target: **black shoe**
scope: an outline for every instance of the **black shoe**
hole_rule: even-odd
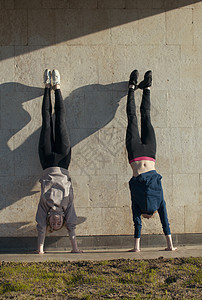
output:
[[[138,70],[134,70],[130,75],[129,84],[127,85],[134,85],[136,90],[137,86],[137,83],[139,74]]]
[[[144,76],[144,80],[139,83],[138,88],[143,89],[144,89],[151,86],[152,84],[152,71],[150,70],[146,72]]]

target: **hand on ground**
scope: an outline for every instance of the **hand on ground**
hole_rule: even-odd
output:
[[[165,248],[165,251],[176,251],[178,249],[176,247],[168,248],[169,247]]]
[[[72,250],[71,253],[83,253],[83,251],[78,249],[74,250]]]
[[[46,252],[37,250],[33,253],[40,254],[44,254]]]
[[[136,249],[134,248],[130,250],[127,251],[130,252],[140,252],[140,249]]]

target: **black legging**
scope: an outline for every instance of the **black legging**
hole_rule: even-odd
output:
[[[138,127],[136,112],[136,108],[134,94],[134,89],[130,88],[128,92],[127,105],[126,112],[127,110],[128,123],[126,135],[126,147],[128,152],[128,156],[129,162],[135,158],[145,156],[155,159],[156,151],[156,141],[154,129],[151,123],[150,114],[150,90],[148,89],[143,90],[142,102],[140,107],[141,117],[141,139],[139,134]]]
[[[71,149],[70,142],[65,119],[65,108],[60,89],[55,89],[55,130],[53,130],[52,110],[51,99],[51,93],[50,88],[45,88],[44,93],[42,108],[42,125],[38,148],[40,161],[43,169],[56,166],[68,169],[70,163],[71,157]]]

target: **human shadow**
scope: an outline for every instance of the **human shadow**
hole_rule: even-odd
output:
[[[37,243],[37,233],[35,224],[28,222],[11,222],[13,223],[0,224],[0,232],[7,232],[7,237],[0,237],[0,253],[30,253],[30,251],[35,251]],[[61,235],[67,236],[67,229],[63,227],[60,231],[54,232],[54,236],[51,236],[51,234],[47,234],[48,238],[47,238],[45,243],[46,247],[54,247],[58,244],[56,243],[61,240]],[[78,220],[78,224],[79,224],[85,221],[85,218],[79,216]],[[69,244],[69,239],[67,239],[66,243]],[[11,236],[9,236],[10,234],[11,232]]]
[[[12,233],[13,236],[26,237],[35,237],[36,235],[36,225],[30,222],[11,222],[9,223],[0,223],[0,232],[3,232]],[[60,238],[61,234],[61,230],[64,234],[65,237],[67,234],[67,230],[65,226],[59,231],[54,233],[54,238],[55,236],[59,238]],[[86,220],[86,218],[81,216],[78,216],[77,219],[77,225],[79,225],[85,222]],[[48,236],[51,237],[52,235],[52,233],[48,233]]]
[[[10,82],[0,85],[1,105],[1,155],[0,160],[1,164],[0,175],[0,186],[1,190],[0,199],[0,210],[9,206],[21,199],[39,193],[40,188],[37,182],[41,175],[41,168],[38,157],[38,141],[40,133],[41,117],[41,107],[43,91],[42,88],[26,86],[19,83]],[[64,100],[67,110],[67,125],[69,129],[72,147],[78,145],[79,143],[98,131],[112,121],[119,105],[120,99],[126,95],[127,87],[127,82],[121,82],[107,85],[94,84],[81,87],[71,92]]]

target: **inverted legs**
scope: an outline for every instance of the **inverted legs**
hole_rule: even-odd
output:
[[[154,129],[151,123],[150,112],[150,89],[143,89],[142,101],[140,109],[141,115],[141,138],[138,130],[138,124],[137,120],[136,111],[135,98],[134,91],[131,87],[128,92],[127,104],[126,111],[127,111],[128,123],[126,134],[126,146],[128,153],[128,157],[129,161],[133,160],[133,159],[138,157],[145,156],[151,157],[155,159],[156,151],[156,141]]]
[[[65,117],[65,108],[60,89],[55,89],[55,137],[54,135],[52,115],[52,110],[51,99],[50,88],[45,88],[44,93],[42,108],[42,125],[38,148],[40,161],[43,169],[51,167],[56,166],[68,169],[70,163],[71,155],[71,150],[69,136],[66,124]]]

